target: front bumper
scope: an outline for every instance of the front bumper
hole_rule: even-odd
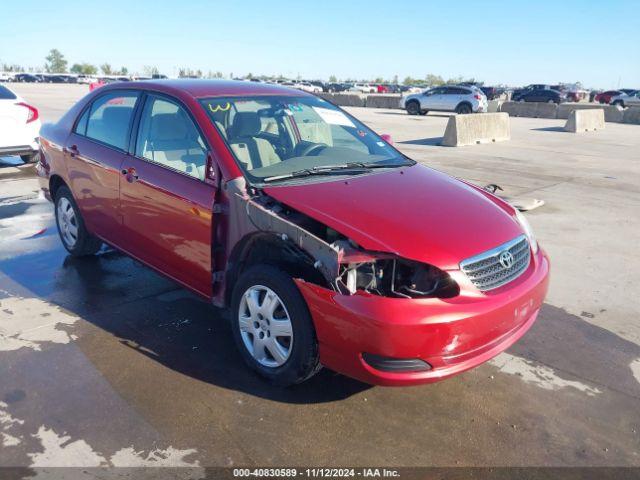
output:
[[[449,299],[407,299],[383,297],[360,292],[353,295],[345,295],[299,280],[295,280],[309,307],[318,337],[321,363],[331,369],[370,384],[398,386],[435,382],[480,365],[505,350],[518,340],[534,323],[547,292],[549,276],[549,260],[540,249],[533,257],[529,268],[516,280],[491,292],[484,293],[463,287],[459,296]],[[429,363],[432,367],[429,371],[409,372],[378,371],[362,359],[364,353],[399,359],[419,359]]]

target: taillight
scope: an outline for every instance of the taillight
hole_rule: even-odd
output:
[[[34,107],[23,102],[22,102],[15,104],[26,108],[29,110],[27,121],[26,123],[29,123],[34,121],[38,119],[39,118],[39,114],[38,109]]]
[[[481,96],[479,94],[475,94],[474,97],[475,99],[480,100],[481,100]]]

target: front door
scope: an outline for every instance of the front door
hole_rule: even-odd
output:
[[[127,237],[127,243],[123,246],[129,253],[203,295],[210,297],[212,290],[212,243],[213,221],[212,214],[216,188],[213,183],[204,179],[209,151],[200,133],[185,107],[172,99],[162,96],[149,95],[145,101],[140,118],[134,154],[125,161],[121,171],[120,198],[124,221],[123,228]]]

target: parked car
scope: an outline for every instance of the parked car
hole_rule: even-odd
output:
[[[14,82],[27,83],[36,83],[39,81],[37,77],[31,74],[25,73],[19,73],[14,75],[13,80]]]
[[[495,100],[499,98],[504,94],[505,90],[504,88],[497,87],[483,86],[478,88],[484,93],[488,100]]]
[[[462,114],[486,112],[488,107],[487,98],[477,87],[465,87],[454,85],[446,85],[427,90],[423,92],[406,96],[401,101],[401,106],[411,115],[424,115],[431,111],[448,111]]]
[[[617,96],[624,92],[617,90],[607,90],[596,95],[594,99],[596,103],[597,102],[601,104],[609,104],[614,96]]]
[[[343,83],[334,83],[336,82],[327,84],[327,91],[330,92],[337,92],[335,93],[343,92],[347,90],[351,87],[351,85]]]
[[[552,90],[551,86],[546,84],[531,84],[523,88],[514,90],[513,90],[511,98],[512,101],[518,101],[521,96],[533,91],[540,90]]]
[[[630,93],[622,93],[611,98],[610,104],[613,105],[622,107],[635,106],[640,106],[640,91],[630,91]]]
[[[634,95],[634,94],[639,91],[636,89],[623,88],[625,89],[620,89],[619,88],[620,92],[624,93],[628,95]]]
[[[600,90],[591,90],[589,93],[589,102],[593,103],[595,101],[595,97],[600,93],[603,92]]]
[[[45,82],[48,83],[67,83],[67,77],[63,75],[54,74],[50,74],[45,77]]]
[[[21,97],[4,85],[0,85],[0,156],[19,155],[24,162],[31,162],[36,158],[39,151],[38,137],[41,124],[37,108],[25,102]]]
[[[534,323],[547,291],[549,263],[524,216],[487,191],[410,160],[356,118],[317,96],[275,85],[238,82],[169,80],[110,84],[86,95],[56,123],[42,126],[42,157],[36,168],[45,197],[52,199],[61,241],[71,256],[80,257],[96,253],[104,241],[178,282],[215,305],[229,308],[233,337],[245,364],[276,384],[287,385],[305,381],[323,366],[365,382],[388,385],[408,385],[437,381],[479,365],[514,344]]]
[[[322,92],[322,88],[316,85],[314,85],[309,82],[303,81],[302,81],[294,83],[294,88],[296,88],[306,92],[313,93],[320,93]]]
[[[76,83],[83,84],[89,84],[93,83],[97,81],[97,77],[92,75],[80,74],[79,74],[75,77],[76,79]]]
[[[12,82],[14,79],[14,73],[10,72],[0,72],[0,82]]]
[[[356,83],[351,86],[349,90],[356,92],[365,93],[376,93],[378,88],[374,85],[366,83]]]
[[[518,97],[518,102],[539,102],[560,104],[562,102],[566,100],[566,97],[560,92],[556,90],[546,89],[544,90],[533,90],[526,93],[522,94]]]

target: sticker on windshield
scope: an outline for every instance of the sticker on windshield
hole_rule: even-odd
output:
[[[338,125],[350,127],[356,127],[347,116],[339,110],[335,110],[318,107],[312,107],[315,112],[328,124],[334,125]]]
[[[223,102],[225,103],[221,103],[214,105],[213,106],[210,102],[208,105],[209,110],[213,113],[215,113],[219,111],[225,111],[229,110],[231,106],[229,102]]]

